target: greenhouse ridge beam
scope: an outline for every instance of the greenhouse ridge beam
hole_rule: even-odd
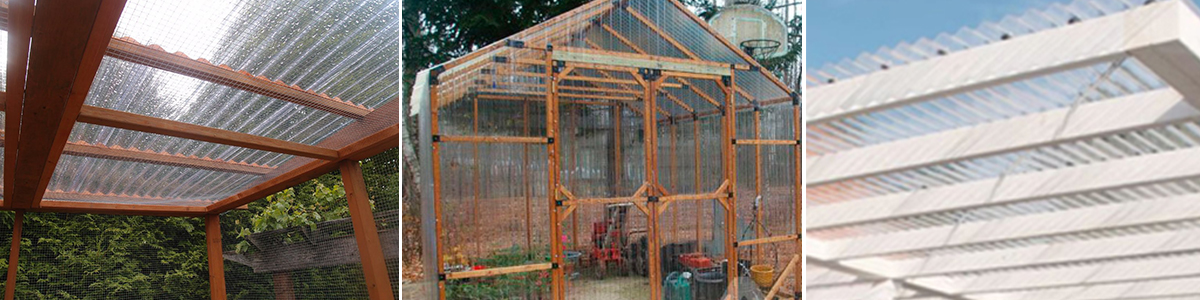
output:
[[[32,36],[24,102],[21,108],[21,126],[38,130],[22,130],[17,146],[18,152],[15,167],[19,170],[14,181],[12,198],[4,202],[9,207],[18,209],[36,207],[50,180],[75,121],[83,104],[125,4],[123,0],[62,1],[47,1],[37,4],[38,13],[33,22]],[[17,111],[16,107],[8,111]]]

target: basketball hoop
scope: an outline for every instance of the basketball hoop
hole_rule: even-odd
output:
[[[760,60],[769,57],[777,51],[781,47],[781,42],[779,41],[768,39],[750,39],[741,42],[740,45],[744,52],[757,60]]]

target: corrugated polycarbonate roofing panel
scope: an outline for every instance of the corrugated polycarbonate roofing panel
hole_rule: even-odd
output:
[[[399,91],[399,0],[342,1],[292,0],[161,1],[129,0],[113,36],[140,46],[201,62],[305,91],[315,98],[333,99],[371,110],[397,99]],[[285,164],[292,166],[312,159],[89,124],[77,123],[67,143],[71,144],[137,151],[252,167],[264,172],[239,172],[168,163],[64,153],[49,186],[46,199],[148,204],[204,206],[234,194],[281,172],[266,172]],[[159,118],[304,144],[337,149],[352,141],[326,141],[331,135],[359,121],[357,117],[343,115],[210,81],[195,71],[169,67],[135,57],[114,57],[112,51],[102,62],[85,104]]]

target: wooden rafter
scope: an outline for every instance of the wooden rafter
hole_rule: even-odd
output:
[[[376,109],[362,119],[351,123],[316,145],[329,148],[340,147],[337,152],[340,160],[359,160],[367,158],[386,150],[399,146],[399,117],[400,105],[397,97]],[[268,180],[207,206],[209,212],[218,213],[233,209],[337,169],[337,160],[322,161],[324,160],[310,161],[292,159],[284,163],[265,176]]]
[[[255,76],[245,71],[237,71],[225,65],[217,66],[204,59],[192,59],[180,52],[168,53],[156,45],[143,45],[131,38],[113,38],[109,44],[107,51],[108,56],[215,83],[278,99],[353,118],[360,118],[371,112],[368,108],[312,91],[293,85],[289,85],[281,81],[273,81],[260,75]]]
[[[5,145],[3,176],[4,199],[12,199],[12,192],[15,188],[17,149],[20,133],[21,116],[20,112],[24,97],[24,90],[26,75],[26,65],[29,55],[29,46],[33,20],[34,0],[13,0],[3,6],[3,12],[6,17],[3,28],[8,31],[8,53],[6,71],[6,99],[4,100],[6,113],[4,129],[11,135],[9,144]],[[11,202],[4,202],[6,208]]]
[[[339,158],[335,150],[236,132],[152,117],[92,106],[84,106],[79,114],[78,121],[87,123],[164,135],[247,148],[294,155],[330,160]]]
[[[84,142],[69,142],[65,147],[63,153],[69,155],[149,163],[179,166],[209,170],[259,175],[263,175],[273,171],[273,167],[204,157],[186,156],[179,154],[173,154],[128,148],[113,147],[97,144],[91,144]]]
[[[43,1],[36,4],[37,17],[33,20],[29,62],[27,68],[24,99],[21,108],[21,127],[38,129],[18,132],[16,169],[22,171],[15,174],[12,189],[11,208],[36,208],[53,173],[77,117],[91,86],[125,4],[124,0],[76,1]],[[19,111],[14,107],[10,107],[8,111]]]
[[[621,34],[609,26],[605,24],[603,26],[604,30],[611,34],[624,44],[640,54],[648,54],[643,49],[630,41]],[[675,78],[678,80],[684,85],[686,85],[694,92],[715,106],[720,108],[720,105],[715,100],[683,78]],[[666,94],[668,98],[677,104],[685,108],[690,113],[695,113],[695,110],[681,101],[669,92]],[[598,45],[589,42],[588,45],[592,47],[592,48],[601,49]]]
[[[145,204],[124,204],[74,201],[63,201],[47,199],[42,201],[38,208],[29,209],[32,211],[45,212],[76,213],[103,214],[132,215],[173,216],[188,217],[197,217],[206,215],[204,206],[165,205]]]

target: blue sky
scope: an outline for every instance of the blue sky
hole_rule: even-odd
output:
[[[819,68],[830,62],[856,57],[863,52],[873,52],[883,46],[893,46],[902,41],[914,41],[922,37],[932,37],[943,32],[953,32],[964,26],[973,27],[985,21],[993,20],[997,21],[1009,14],[1019,14],[1030,9],[1047,7],[1052,3],[1068,3],[1072,0],[870,0],[807,0],[806,19],[806,65],[811,69]]]

